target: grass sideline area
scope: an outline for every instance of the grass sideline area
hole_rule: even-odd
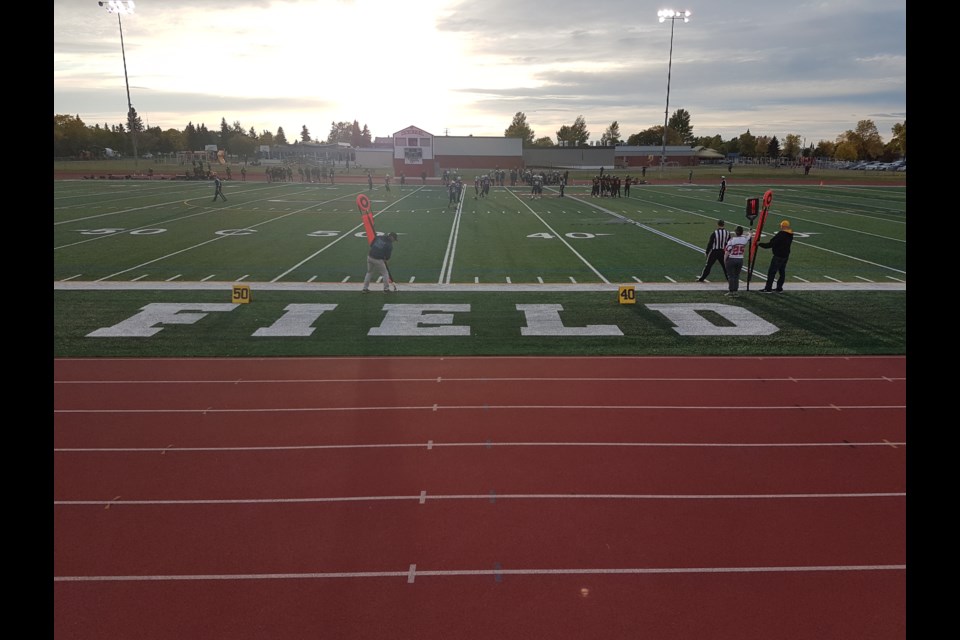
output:
[[[835,355],[906,354],[906,186],[820,185],[729,180],[726,201],[718,202],[715,183],[642,185],[628,198],[591,198],[586,186],[571,186],[563,199],[550,187],[543,199],[531,199],[527,187],[493,189],[489,198],[474,198],[470,181],[463,200],[452,206],[440,184],[368,189],[365,184],[232,183],[225,186],[228,202],[211,202],[212,188],[203,182],[54,180],[54,357],[485,355]],[[768,189],[775,193],[766,237],[785,216],[793,222],[795,237],[784,294],[759,294],[770,253],[760,253],[750,291],[731,298],[717,266],[708,283],[697,283],[705,242],[719,218],[746,226],[744,202]],[[358,193],[370,193],[379,232],[397,231],[401,238],[390,265],[401,291],[360,296],[367,246],[355,200]],[[232,304],[231,288],[238,283],[251,287],[252,299],[248,304]],[[619,304],[618,286],[636,286],[636,304]],[[168,310],[158,321],[143,321],[144,308]]]
[[[691,170],[694,182],[717,184],[723,175],[732,183],[782,184],[787,183],[818,185],[821,181],[825,184],[852,184],[906,186],[906,172],[827,169],[814,168],[807,176],[800,167],[776,167],[754,164],[736,164],[731,173],[726,164],[705,164],[695,167],[666,166],[661,174],[659,167],[649,167],[643,180],[650,184],[681,184],[689,182]],[[94,178],[99,179],[113,175],[118,179],[139,174],[145,179],[148,171],[152,168],[156,180],[181,176],[192,167],[174,162],[165,162],[143,159],[136,163],[131,159],[77,161],[54,161],[54,180]],[[392,168],[371,168],[336,165],[336,180],[363,184],[369,171],[379,186],[385,174],[394,172]],[[587,184],[598,172],[591,170],[570,170],[571,184]],[[264,167],[246,164],[246,181],[266,181]],[[605,173],[641,178],[641,167],[634,167],[629,169],[605,169]],[[484,169],[466,169],[460,172],[471,184],[474,176],[493,171],[495,166]],[[243,163],[230,163],[233,182],[240,182]],[[223,179],[226,175],[226,165],[214,165],[213,170],[218,172]],[[419,176],[407,176],[408,184],[420,183]],[[439,177],[427,179],[435,185],[441,181]],[[300,180],[295,174],[294,181]]]
[[[744,292],[732,300],[719,292],[638,292],[635,305],[619,304],[616,290],[606,293],[455,292],[423,293],[404,290],[389,295],[378,292],[363,296],[355,292],[253,291],[249,304],[230,304],[231,291],[138,291],[54,290],[54,353],[56,357],[293,356],[443,356],[447,355],[624,356],[900,355],[906,352],[906,291],[794,291],[777,294]],[[694,305],[705,321],[722,328],[732,324],[711,306],[718,304],[734,309],[744,309],[776,327],[770,335],[680,335],[673,320],[647,305]],[[385,305],[421,305],[439,310],[455,305],[470,310],[451,312],[448,326],[468,327],[469,335],[421,336],[370,335],[372,329],[383,326],[386,316]],[[86,337],[100,328],[115,326],[136,315],[146,305],[159,303],[190,305],[219,304],[227,311],[202,313],[193,324],[155,325],[160,330],[150,337]],[[623,335],[576,335],[522,336],[527,321],[516,305],[560,305],[559,317],[565,327],[616,326]],[[310,335],[272,337],[255,335],[258,330],[275,325],[291,304],[333,306],[310,322]]]

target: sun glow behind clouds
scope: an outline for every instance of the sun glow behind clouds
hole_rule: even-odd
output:
[[[200,93],[223,97],[223,106],[215,118],[239,119],[244,126],[275,131],[279,123],[290,138],[306,125],[314,138],[325,138],[331,121],[356,119],[362,126],[368,122],[376,135],[389,135],[385,127],[401,128],[410,124],[442,122],[468,98],[448,91],[461,69],[462,47],[454,34],[441,34],[434,27],[435,13],[448,3],[443,0],[418,0],[413,11],[404,3],[363,0],[348,2],[330,0],[310,3],[278,3],[262,8],[237,7],[228,11],[213,12],[202,9],[182,9],[169,24],[153,26],[144,11],[123,21],[132,87],[178,94]],[[238,113],[242,99],[257,98],[277,104],[277,123],[249,123]],[[106,80],[112,82],[111,68],[116,67],[115,55],[103,55]],[[149,45],[137,44],[149,40],[136,32],[150,29]],[[325,105],[336,103],[335,113]]]

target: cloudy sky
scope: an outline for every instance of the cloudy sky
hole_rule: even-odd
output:
[[[137,0],[135,12],[117,19],[94,0],[54,0],[54,114],[77,115],[87,124],[123,124],[127,107],[123,55],[125,50],[131,102],[147,125],[182,130],[190,122],[218,130],[221,120],[275,133],[280,126],[292,141],[305,125],[314,139],[325,139],[333,121],[357,121],[376,138],[414,124],[436,135],[502,136],[517,112],[523,112],[536,137],[556,138],[556,131],[582,115],[594,141],[616,120],[623,137],[664,123],[672,24],[657,22],[658,8],[690,10],[691,21],[674,23],[668,111],[689,111],[694,135],[732,138],[748,130],[755,135],[798,135],[809,144],[833,139],[862,120],[873,120],[884,142],[890,140],[892,125],[906,120],[906,0],[695,0],[677,5],[641,0]]]

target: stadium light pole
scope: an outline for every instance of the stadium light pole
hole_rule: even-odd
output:
[[[120,33],[121,49],[123,61],[126,91],[128,102],[128,125],[130,131],[134,154],[135,166],[138,165],[137,135],[133,120],[133,109],[130,97],[130,93],[122,31],[122,27],[121,14],[132,14],[135,7],[133,0],[122,1],[120,0],[108,0],[107,2],[99,1],[98,5],[106,9],[107,12],[117,14]]]
[[[687,10],[682,11],[678,11],[671,9],[658,10],[658,20],[661,24],[667,20],[671,21],[670,45],[668,63],[668,79],[666,93],[666,104],[662,140],[662,149],[660,161],[660,177],[663,178],[666,150],[667,128],[669,105],[670,84],[672,67],[672,57],[674,26],[677,19],[682,19],[684,23],[688,22],[691,12]]]

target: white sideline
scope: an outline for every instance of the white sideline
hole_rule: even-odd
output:
[[[588,283],[462,283],[444,284],[423,282],[406,284],[403,293],[468,292],[617,292],[619,284]],[[217,281],[197,282],[134,281],[88,281],[62,280],[54,282],[54,290],[205,290],[231,291],[234,282]],[[881,283],[859,282],[827,282],[813,283],[789,283],[786,295],[791,291],[906,291],[906,282]],[[249,288],[264,291],[358,291],[358,284],[338,282],[256,282],[246,281]],[[656,283],[623,283],[639,291],[659,292],[682,291],[711,291],[721,294],[727,290],[723,280],[715,283],[680,283],[676,282]],[[750,291],[759,291],[764,283],[758,282]],[[746,293],[746,289],[741,288],[741,293]]]

